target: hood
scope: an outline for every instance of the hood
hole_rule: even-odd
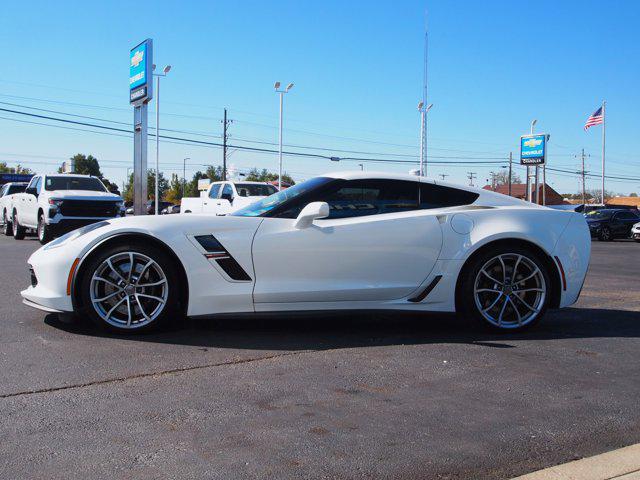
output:
[[[96,200],[122,201],[123,199],[118,195],[109,192],[105,192],[82,190],[59,190],[55,191],[50,191],[51,198],[64,199]]]

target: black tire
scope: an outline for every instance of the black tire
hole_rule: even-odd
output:
[[[12,221],[13,237],[17,240],[21,240],[25,238],[26,232],[26,228],[20,225],[19,222],[18,218],[15,211],[13,213]]]
[[[53,238],[52,230],[50,226],[46,224],[44,216],[41,212],[38,218],[38,223],[37,232],[38,238],[41,244],[44,245],[50,242]]]
[[[504,245],[488,249],[472,258],[460,273],[461,279],[456,297],[456,311],[467,319],[471,319],[494,331],[509,332],[521,331],[532,327],[542,320],[548,308],[552,289],[552,285],[546,262],[536,253],[529,249],[519,246],[509,247]],[[481,271],[499,256],[503,256],[507,271],[507,279],[513,272],[513,268],[516,264],[518,255],[528,261],[522,260],[518,267],[523,274],[516,278],[526,278],[527,274],[526,268],[532,267],[528,271],[533,272],[533,266],[538,267],[541,277],[536,275],[532,281],[539,281],[544,288],[544,296],[539,292],[534,293],[524,292],[530,287],[525,283],[513,282],[512,279],[506,282],[517,288],[509,286],[504,289],[500,287],[493,287],[502,292],[496,296],[492,291],[482,292],[477,299],[475,288],[477,282],[481,282],[479,276],[487,281]],[[497,325],[484,316],[483,311],[490,316],[493,310],[482,310],[479,305],[486,307],[494,304],[498,302],[495,308],[499,308],[506,303],[501,312],[511,314],[512,321],[503,323],[500,319]],[[524,321],[520,324],[516,319],[521,315],[526,318],[525,314],[531,313],[531,319]],[[538,295],[542,296],[535,302],[529,302],[527,295]],[[528,309],[523,305],[533,303],[534,310]],[[527,304],[516,298],[516,296],[527,300]],[[517,305],[518,314],[513,308]],[[478,290],[489,290],[484,287]],[[504,302],[499,298],[505,298]]]
[[[606,226],[601,228],[599,235],[599,240],[602,241],[613,241],[613,236],[610,229]]]
[[[7,217],[6,211],[4,212],[3,213],[3,234],[6,236],[13,236],[13,228],[12,223]]]
[[[120,334],[128,334],[148,332],[156,329],[160,326],[180,317],[178,306],[180,302],[180,277],[177,269],[171,258],[163,251],[155,247],[136,242],[130,242],[112,246],[92,256],[75,282],[75,287],[81,289],[78,293],[82,306],[81,315],[90,319],[94,324],[103,329]],[[131,326],[127,327],[123,319],[115,318],[119,315],[124,316],[123,310],[133,317],[146,300],[141,300],[136,294],[130,295],[123,290],[115,296],[114,303],[121,299],[134,306],[133,311],[122,305],[110,317],[111,322],[101,316],[111,313],[105,311],[111,304],[106,307],[101,304],[95,306],[91,299],[91,291],[95,288],[92,279],[95,273],[100,272],[105,267],[107,259],[118,258],[119,255],[125,257],[130,253],[153,260],[165,277],[167,292],[162,294],[147,290],[143,287],[134,290],[145,294],[162,296],[166,299],[161,309],[150,314],[144,313],[145,318],[154,318],[148,322],[131,320]],[[116,261],[111,262],[121,275],[122,280],[128,280],[126,273],[131,268],[121,269]],[[134,279],[136,273],[141,273],[142,260],[134,260]],[[117,290],[113,287],[104,285],[105,290],[109,288],[107,295]],[[149,310],[160,304],[156,302],[150,306],[146,304],[144,309]],[[119,278],[114,272],[107,280]],[[145,274],[150,276],[150,271]],[[125,300],[128,295],[130,300]],[[104,294],[100,293],[102,299]]]

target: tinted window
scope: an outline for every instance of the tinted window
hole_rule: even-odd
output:
[[[238,195],[243,196],[268,196],[273,194],[277,192],[277,190],[274,186],[270,185],[262,184],[255,184],[237,183],[236,188]]]
[[[5,185],[4,187],[3,185],[1,189],[0,187],[0,197],[4,196],[5,194],[6,189],[7,191],[7,186]]]
[[[638,218],[634,213],[630,212],[621,212],[617,214],[615,218],[621,220],[634,220]]]
[[[42,190],[42,177],[39,177],[35,186],[38,195],[39,194],[40,194]]]
[[[36,176],[34,177],[32,177],[32,178],[28,185],[28,188],[35,188],[36,186],[36,185],[40,179],[40,177]]]
[[[480,196],[476,193],[466,191],[455,188],[431,184],[420,184],[420,209],[428,209],[467,205],[471,204]]]
[[[222,191],[222,195],[227,195],[231,198],[233,198],[233,192],[232,188],[230,184],[224,184],[223,190]]]
[[[218,196],[221,185],[222,184],[213,184],[211,188],[209,193],[209,197],[212,198],[217,198]]]
[[[7,187],[7,190],[6,195],[11,194],[20,193],[25,191],[26,185],[20,185],[12,184]]]
[[[62,176],[58,177],[46,177],[45,189],[49,191],[58,190],[81,190],[106,192],[106,190],[101,182],[97,178],[89,177],[65,177]]]

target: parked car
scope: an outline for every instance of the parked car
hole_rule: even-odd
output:
[[[353,309],[456,312],[499,330],[519,330],[539,322],[548,308],[568,307],[577,300],[587,271],[591,245],[588,228],[581,214],[548,209],[494,192],[433,181],[416,176],[358,171],[354,173],[332,173],[295,185],[226,216],[204,215],[169,215],[160,219],[147,216],[129,217],[90,225],[52,242],[29,257],[32,284],[21,293],[27,305],[63,315],[75,312],[103,327],[124,333],[148,330],[173,318],[210,316],[223,313]]]
[[[631,233],[632,237],[636,242],[640,242],[640,223],[637,223],[632,226]]]
[[[263,182],[250,182],[246,181],[238,182],[215,182],[210,185],[207,191],[203,193],[200,197],[194,198],[184,197],[182,200],[180,213],[210,213],[218,215],[225,215],[238,210],[254,202],[262,199],[277,192],[277,188],[270,184]]]
[[[45,244],[57,236],[79,227],[107,219],[124,216],[124,200],[119,196],[108,192],[103,183],[98,178],[86,175],[68,174],[52,174],[50,175],[34,175],[24,192],[15,195],[10,218],[14,238],[20,240],[24,238],[27,229],[36,230],[41,243]]]
[[[146,211],[148,215],[155,215],[155,201],[151,200],[148,200],[145,205]],[[160,214],[161,213],[163,209],[173,205],[171,202],[161,201],[160,201],[158,206],[158,210]]]
[[[164,215],[169,214],[175,214],[180,213],[180,205],[170,205],[162,210],[161,213],[162,214]]]
[[[601,209],[589,212],[586,216],[587,224],[588,224],[591,236],[602,241],[610,241],[619,238],[630,238],[632,226],[640,220],[640,216],[636,210],[626,209]]]
[[[2,221],[3,231],[4,235],[9,236],[13,235],[13,230],[11,220],[10,220],[13,209],[13,202],[16,195],[23,192],[29,183],[23,182],[12,182],[4,184],[0,189],[0,220]]]

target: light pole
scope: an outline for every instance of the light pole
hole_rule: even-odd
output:
[[[426,117],[427,113],[433,106],[433,104],[429,104],[425,109],[424,105],[424,101],[420,101],[418,105],[418,109],[421,113],[420,136],[420,166],[419,170],[420,176],[424,176],[426,173]]]
[[[294,85],[293,83],[289,83],[284,90],[280,90],[281,83],[277,80],[274,84],[274,89],[279,95],[279,112],[280,110],[279,119],[279,162],[278,185],[278,189],[281,190],[282,182],[282,158],[283,136],[283,98],[284,94],[288,93]]]
[[[191,159],[189,158],[191,157],[187,157],[183,159],[183,180],[182,197],[186,196],[185,195],[186,177],[186,161]]]
[[[170,64],[164,67],[162,74],[152,73],[156,78],[156,90],[155,94],[156,98],[156,157],[154,201],[155,207],[155,215],[159,215],[159,143],[159,113],[160,91],[160,77],[168,76],[167,75],[171,69]],[[153,68],[155,71],[155,64]]]
[[[526,170],[527,180],[526,178],[527,195],[527,199],[529,202],[533,202],[533,195],[531,190],[530,181],[531,174],[530,171],[530,166],[527,165]],[[534,127],[537,123],[537,119],[535,119],[531,121],[530,128],[530,135],[533,135],[534,131]]]
[[[361,164],[357,164],[360,166],[362,172],[363,170],[364,172],[364,164],[360,163]]]

